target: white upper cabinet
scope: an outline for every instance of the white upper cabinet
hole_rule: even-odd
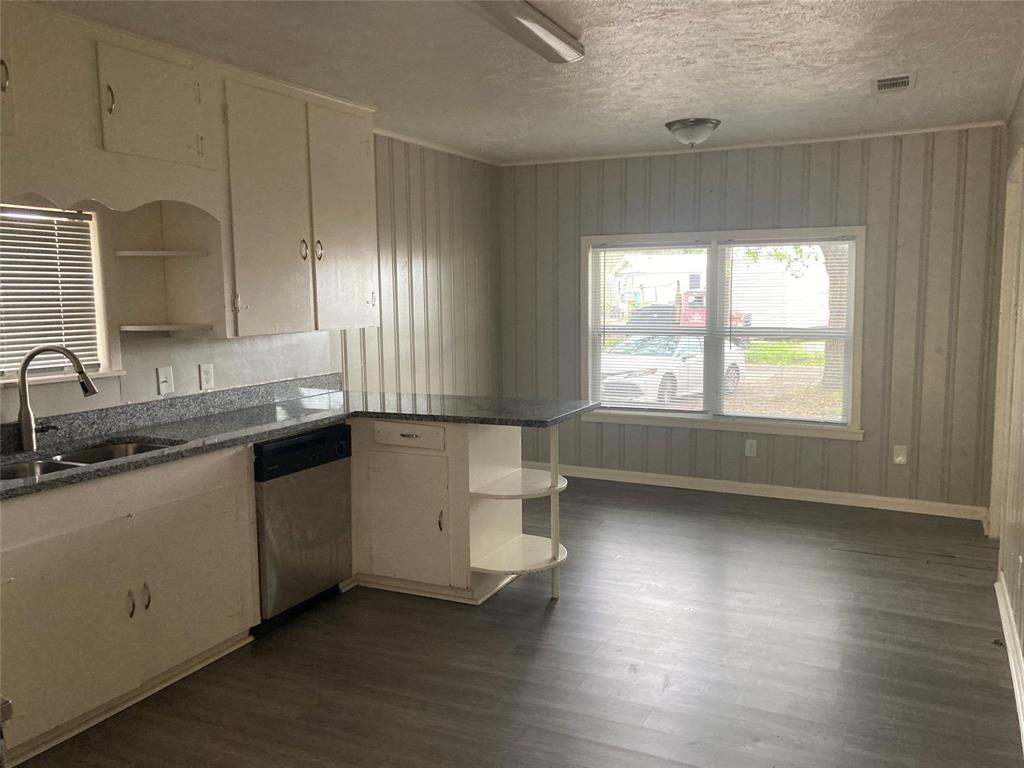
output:
[[[104,150],[198,166],[204,165],[207,140],[202,122],[202,87],[194,68],[100,42],[98,48],[99,97]]]
[[[7,24],[0,26],[0,132],[4,135],[15,135],[15,109],[14,98],[16,90],[16,82],[11,75],[15,65]]]
[[[321,329],[367,327],[379,325],[378,293],[378,258],[372,124],[370,115],[354,115],[310,103],[308,111],[310,171],[311,176],[317,327]]]
[[[238,314],[238,336],[246,336],[314,330],[311,259],[312,245],[306,104],[299,99],[229,80],[226,84],[233,243]]]
[[[285,94],[228,80],[227,91],[230,180],[239,336],[323,329],[354,328],[379,324],[375,186],[371,119],[369,113],[355,113],[307,102]]]

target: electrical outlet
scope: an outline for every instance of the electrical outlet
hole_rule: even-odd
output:
[[[893,463],[897,465],[906,465],[908,460],[907,445],[894,445],[893,450]]]
[[[158,394],[162,396],[174,393],[173,369],[171,366],[157,367]]]
[[[214,378],[213,363],[199,363],[199,382],[200,390],[212,390],[214,387]]]
[[[757,457],[757,439],[746,439],[744,447],[745,457]]]

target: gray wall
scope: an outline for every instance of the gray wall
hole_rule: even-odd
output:
[[[344,332],[342,337],[345,380],[349,388],[358,389],[447,394],[495,394],[498,390],[498,332],[497,169],[485,164],[378,135],[376,141],[377,187],[382,319],[380,327]]]
[[[759,457],[743,458],[744,433],[576,422],[562,428],[562,463],[980,505],[987,501],[993,383],[993,324],[996,314],[1004,130],[998,127],[793,146],[504,168],[501,173],[501,272],[502,378],[505,395],[579,396],[579,239],[581,235],[723,229],[848,225],[867,225],[862,398],[863,442],[759,435]],[[523,441],[526,458],[546,458],[546,445],[533,434]],[[909,444],[910,462],[904,467],[890,463],[891,444]]]
[[[1018,149],[1024,146],[1024,88],[1022,88],[1019,94],[1012,114],[1008,123],[1007,156],[1011,161]]]

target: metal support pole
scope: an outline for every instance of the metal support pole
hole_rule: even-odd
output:
[[[549,438],[550,442],[549,453],[550,470],[551,474],[550,483],[552,490],[550,494],[550,518],[551,555],[553,560],[557,560],[560,551],[559,536],[559,494],[556,490],[559,482],[558,425],[549,427]],[[558,599],[560,587],[559,572],[561,566],[555,566],[552,570],[552,599]]]

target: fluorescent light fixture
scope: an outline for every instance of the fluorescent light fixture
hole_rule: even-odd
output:
[[[678,141],[692,147],[703,142],[709,138],[713,132],[721,123],[719,119],[699,117],[695,118],[686,118],[674,120],[665,124],[667,128]]]
[[[484,0],[459,3],[470,9],[515,40],[539,54],[548,61],[555,63],[567,63],[581,59],[584,55],[584,47],[577,39],[530,4],[521,0]]]

